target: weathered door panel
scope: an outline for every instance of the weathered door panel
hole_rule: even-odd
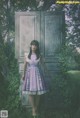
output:
[[[54,73],[53,72],[59,71],[58,55],[58,51],[59,52],[62,45],[62,36],[63,38],[62,28],[63,22],[62,24],[63,19],[62,21],[63,17],[63,12],[59,13],[61,12],[56,13],[54,12],[41,12],[41,50],[43,53],[45,60],[46,65],[50,71],[50,72]]]

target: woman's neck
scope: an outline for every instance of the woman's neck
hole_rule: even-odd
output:
[[[34,50],[33,52],[32,50],[32,54],[35,54]]]

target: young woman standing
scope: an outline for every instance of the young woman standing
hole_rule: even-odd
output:
[[[46,79],[42,70],[40,67],[41,64],[45,69],[46,69],[44,65],[44,61],[42,60],[44,60],[41,54],[40,55],[39,42],[36,40],[32,40],[30,44],[30,51],[27,56],[26,52],[24,58],[25,59],[24,62],[24,70],[23,81],[24,79],[22,91],[27,92],[25,93],[29,94],[29,100],[31,104],[32,108],[32,114],[34,117],[38,115],[38,107],[40,99],[40,97],[43,93],[44,94],[49,91],[48,87],[45,81],[45,79]]]

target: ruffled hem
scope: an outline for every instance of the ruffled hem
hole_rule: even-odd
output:
[[[46,91],[22,91],[23,94],[27,94],[36,95],[34,94],[40,95],[44,94],[48,92],[48,90]]]

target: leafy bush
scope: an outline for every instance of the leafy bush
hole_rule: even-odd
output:
[[[62,74],[63,72],[63,74],[69,70],[70,70],[74,69],[72,70],[78,69],[79,66],[77,62],[75,61],[73,49],[72,48],[68,46],[63,46],[65,47],[62,47],[59,53],[59,62],[61,63],[61,67],[60,65],[61,69],[60,67]]]

